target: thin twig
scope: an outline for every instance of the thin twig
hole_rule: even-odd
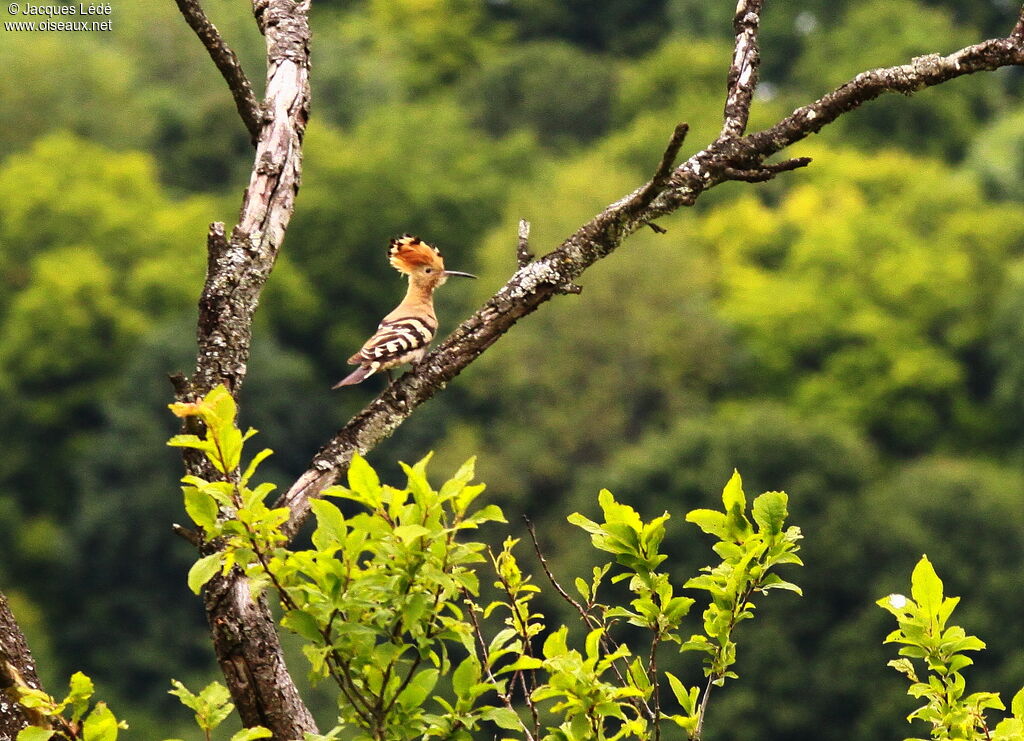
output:
[[[529,249],[530,222],[524,219],[520,219],[518,226],[517,261],[520,268],[524,267],[530,263],[534,258],[534,254]]]
[[[701,741],[702,733],[706,711],[710,694],[714,679],[713,675],[709,675],[707,684],[701,701],[698,720],[694,733],[694,737],[695,741]]]
[[[724,122],[721,137],[734,139],[742,136],[746,128],[753,96],[758,80],[758,72],[760,61],[758,42],[758,33],[763,0],[740,0],[734,18],[735,45],[733,60],[728,75],[728,93],[724,111]]]
[[[463,596],[474,630],[474,634],[480,647],[480,662],[490,682],[500,686],[500,682],[492,673],[487,656],[486,642],[476,615],[476,606],[465,589],[462,589]],[[534,741],[534,736],[522,721],[511,702],[511,692],[503,693],[499,691],[498,696],[507,709],[511,710],[519,721],[528,741]],[[536,711],[534,715],[536,720]]]
[[[251,83],[245,74],[235,53],[223,40],[214,24],[210,22],[197,0],[174,0],[187,22],[205,46],[211,58],[227,83],[239,114],[250,135],[253,145],[258,141],[261,127],[260,107],[255,97]]]
[[[1022,7],[1016,24],[1010,36],[1017,39],[1024,40],[1024,7]]]
[[[772,164],[764,164],[748,169],[725,167],[722,172],[726,179],[753,183],[758,182],[763,182],[773,179],[779,174],[808,166],[812,160],[808,157],[799,157]]]
[[[653,687],[653,709],[654,741],[660,741],[661,736],[660,719],[661,721],[660,702],[660,684],[658,679],[657,656],[657,651],[660,641],[660,636],[657,630],[655,630],[651,645],[648,666],[648,675]]]
[[[177,523],[173,523],[171,527],[174,533],[188,542],[197,549],[203,544],[203,539],[197,531],[183,526]]]
[[[671,178],[676,160],[688,132],[688,123],[678,123],[675,128],[652,178],[632,195],[625,203],[630,209],[638,211],[647,207],[651,202],[664,188]]]
[[[684,142],[688,131],[688,123],[678,123],[675,128],[652,180],[652,182],[660,185],[665,183],[671,175],[675,165],[675,161]]]
[[[531,519],[524,514],[523,519],[526,525],[539,561],[549,581],[563,599],[578,611],[588,628],[598,627],[599,621],[588,613],[586,609],[561,586],[552,573],[540,548],[535,529]]]
[[[536,554],[549,581],[563,599],[565,600],[579,612],[583,621],[589,629],[601,627],[601,622],[593,616],[559,584],[552,573],[540,548],[534,525],[525,514],[523,517],[532,541]],[[606,653],[611,654],[619,649],[619,645],[605,629],[600,636],[601,644]],[[638,696],[636,700],[642,705],[642,712],[646,712],[647,717],[653,721],[655,715],[653,710],[644,698]],[[612,662],[611,667],[624,688],[627,684],[625,676],[616,662]],[[641,710],[640,706],[636,707]]]

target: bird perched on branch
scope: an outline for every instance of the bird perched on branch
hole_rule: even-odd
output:
[[[433,292],[451,276],[473,278],[477,276],[465,272],[446,270],[443,259],[438,249],[409,234],[391,240],[388,253],[391,266],[409,278],[409,286],[405,297],[395,309],[385,316],[374,333],[356,354],[349,358],[348,363],[361,366],[331,388],[357,384],[380,370],[386,370],[390,379],[390,369],[401,364],[419,362],[425,355],[436,331],[437,321],[433,305]]]

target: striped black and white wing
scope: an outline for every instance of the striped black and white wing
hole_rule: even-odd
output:
[[[401,317],[381,322],[375,333],[348,362],[369,367],[371,373],[405,363],[416,362],[425,354],[436,330],[436,324],[426,317]]]

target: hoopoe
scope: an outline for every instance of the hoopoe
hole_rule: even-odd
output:
[[[360,365],[358,369],[337,383],[334,388],[357,384],[382,369],[387,371],[390,379],[390,368],[406,363],[417,363],[423,358],[436,332],[437,321],[433,305],[433,292],[451,276],[473,278],[477,276],[465,272],[445,270],[443,259],[438,249],[409,234],[391,240],[388,253],[390,265],[409,278],[409,286],[403,301],[382,320],[377,329],[357,353],[348,359],[349,364]]]

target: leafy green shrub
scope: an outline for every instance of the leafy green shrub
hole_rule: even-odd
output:
[[[579,598],[570,595],[544,567],[552,587],[578,610],[586,632],[579,650],[567,625],[553,631],[532,601],[541,588],[521,568],[514,552],[518,539],[508,537],[497,554],[482,543],[462,539],[466,532],[505,518],[497,505],[473,506],[485,485],[475,484],[472,458],[436,491],[426,479],[428,456],[413,466],[402,464],[408,480],[403,489],[382,484],[374,470],[357,454],[349,465],[347,487],[330,487],[311,505],[317,522],[309,549],[290,550],[280,529],[290,512],[264,504],[273,485],[250,485],[258,466],[271,452],[264,448],[241,469],[244,442],[255,433],[235,427],[236,402],[220,387],[197,403],[171,405],[176,415],[201,418],[206,433],[176,435],[169,444],[201,451],[210,465],[210,480],[191,475],[183,478],[186,511],[218,550],[199,559],[189,572],[189,586],[198,593],[209,579],[238,567],[248,579],[254,596],[273,588],[284,611],[282,624],[303,638],[314,680],[331,679],[339,689],[339,727],[359,729],[358,739],[470,738],[470,731],[493,725],[527,739],[617,739],[658,737],[665,721],[683,727],[691,738],[699,737],[710,690],[735,676],[735,626],[753,616],[753,596],[774,589],[800,590],[774,573],[775,566],[796,563],[800,529],[785,526],[788,498],[783,492],[765,492],[749,506],[737,473],[723,491],[723,510],[695,509],[686,518],[717,539],[714,550],[721,560],[683,586],[709,593],[701,632],[687,635],[682,624],[695,599],[679,595],[661,566],[667,557],[659,552],[669,512],[647,522],[606,490],[600,493],[601,523],[573,513],[568,520],[588,532],[595,548],[613,556],[587,580],[574,580]],[[658,672],[657,652],[664,643],[703,654],[707,688],[689,687],[673,675]],[[626,604],[606,603],[603,582],[614,569],[611,583],[625,582],[630,595]],[[641,651],[614,636],[622,623],[643,629],[649,635]],[[485,600],[476,564],[490,561],[495,599]],[[331,499],[353,502],[359,511],[347,515]],[[662,710],[666,682],[677,708]]]

